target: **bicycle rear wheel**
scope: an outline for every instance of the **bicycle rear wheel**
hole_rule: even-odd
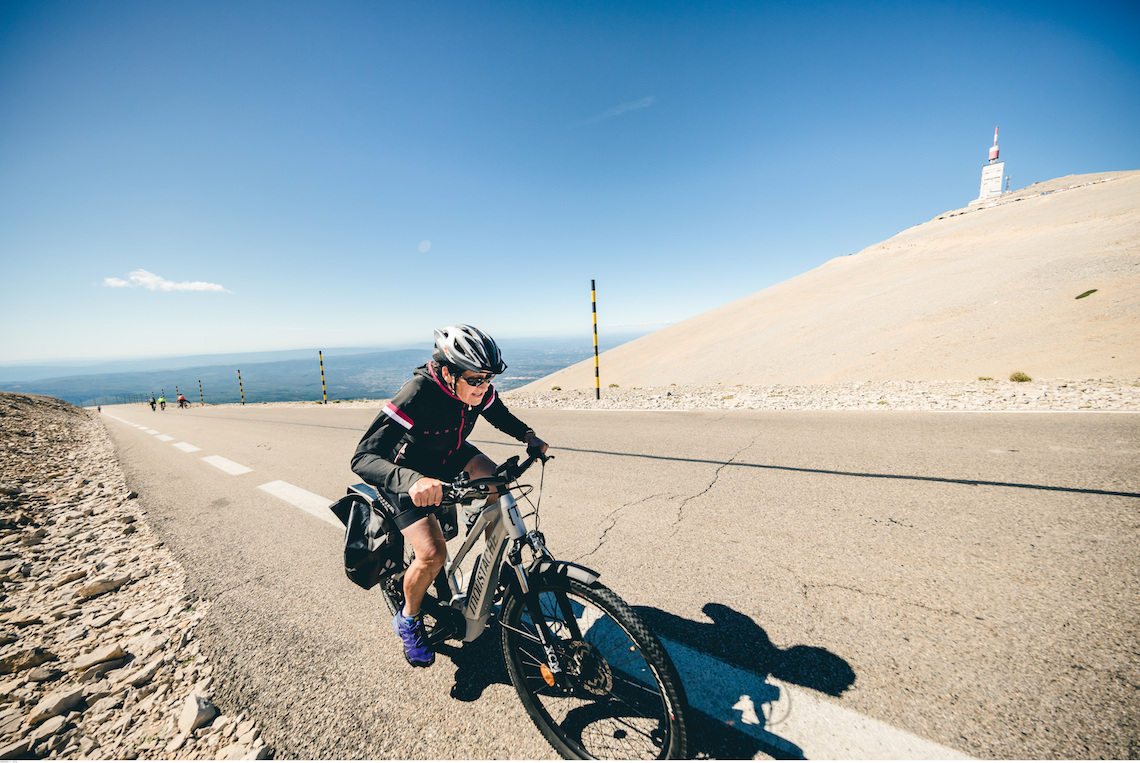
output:
[[[687,752],[685,724],[686,700],[677,672],[661,644],[640,618],[621,598],[600,583],[589,585],[563,576],[533,577],[531,587],[537,595],[543,618],[558,641],[557,655],[572,685],[566,690],[555,685],[534,624],[523,599],[513,595],[505,602],[500,619],[503,652],[508,672],[529,715],[555,750],[565,758],[630,759],[683,758]]]

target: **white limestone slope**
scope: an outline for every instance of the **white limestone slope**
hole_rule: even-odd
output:
[[[982,375],[1002,379],[1019,370],[1035,378],[1123,379],[1140,377],[1140,170],[1065,177],[1008,194],[989,206],[951,211],[853,255],[836,258],[804,274],[604,353],[601,359],[602,387],[726,384],[818,384],[861,381],[975,380]],[[526,386],[521,390],[580,389],[595,386],[592,358]]]

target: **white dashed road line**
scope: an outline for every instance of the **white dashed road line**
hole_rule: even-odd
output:
[[[249,468],[218,455],[211,456],[203,457],[202,460],[231,475],[240,475],[254,471]]]
[[[161,441],[166,442],[172,441],[174,438],[168,435],[163,434],[159,434],[155,438]]]
[[[158,434],[158,431],[153,429],[146,429],[144,430],[147,434],[154,435]]]
[[[329,508],[332,501],[286,482],[278,480],[259,486],[260,489],[283,500],[300,509],[307,512],[339,529],[343,529],[344,525],[332,513]]]
[[[179,442],[173,444],[173,448],[174,447],[188,453],[196,452],[201,449],[197,447],[185,442]]]

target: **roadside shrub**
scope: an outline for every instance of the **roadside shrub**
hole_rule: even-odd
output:
[[[562,389],[560,386],[556,385],[552,387],[552,391],[561,391]]]
[[[617,388],[620,386],[616,383],[611,383],[607,386],[609,386],[609,388]]]
[[[1032,378],[1023,372],[1018,371],[1011,374],[1010,381],[1015,382],[1028,382],[1032,381]]]
[[[986,376],[980,376],[976,379],[979,381],[992,381],[993,379],[992,377]]]
[[[1098,291],[1098,289],[1091,289],[1075,297],[1075,299],[1081,299],[1090,295]]]

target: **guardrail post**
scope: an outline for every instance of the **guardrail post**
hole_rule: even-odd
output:
[[[593,328],[594,357],[595,361],[595,378],[596,400],[600,400],[600,372],[599,363],[598,338],[596,308],[596,291],[594,279],[591,279],[591,296],[592,306]]]
[[[327,404],[327,394],[323,364],[323,357],[322,350],[318,352],[320,366],[323,400],[323,404]]]
[[[244,392],[241,379],[240,369],[238,369],[237,372],[239,384],[239,390],[241,397],[241,403],[244,407],[245,404],[244,397]]]

